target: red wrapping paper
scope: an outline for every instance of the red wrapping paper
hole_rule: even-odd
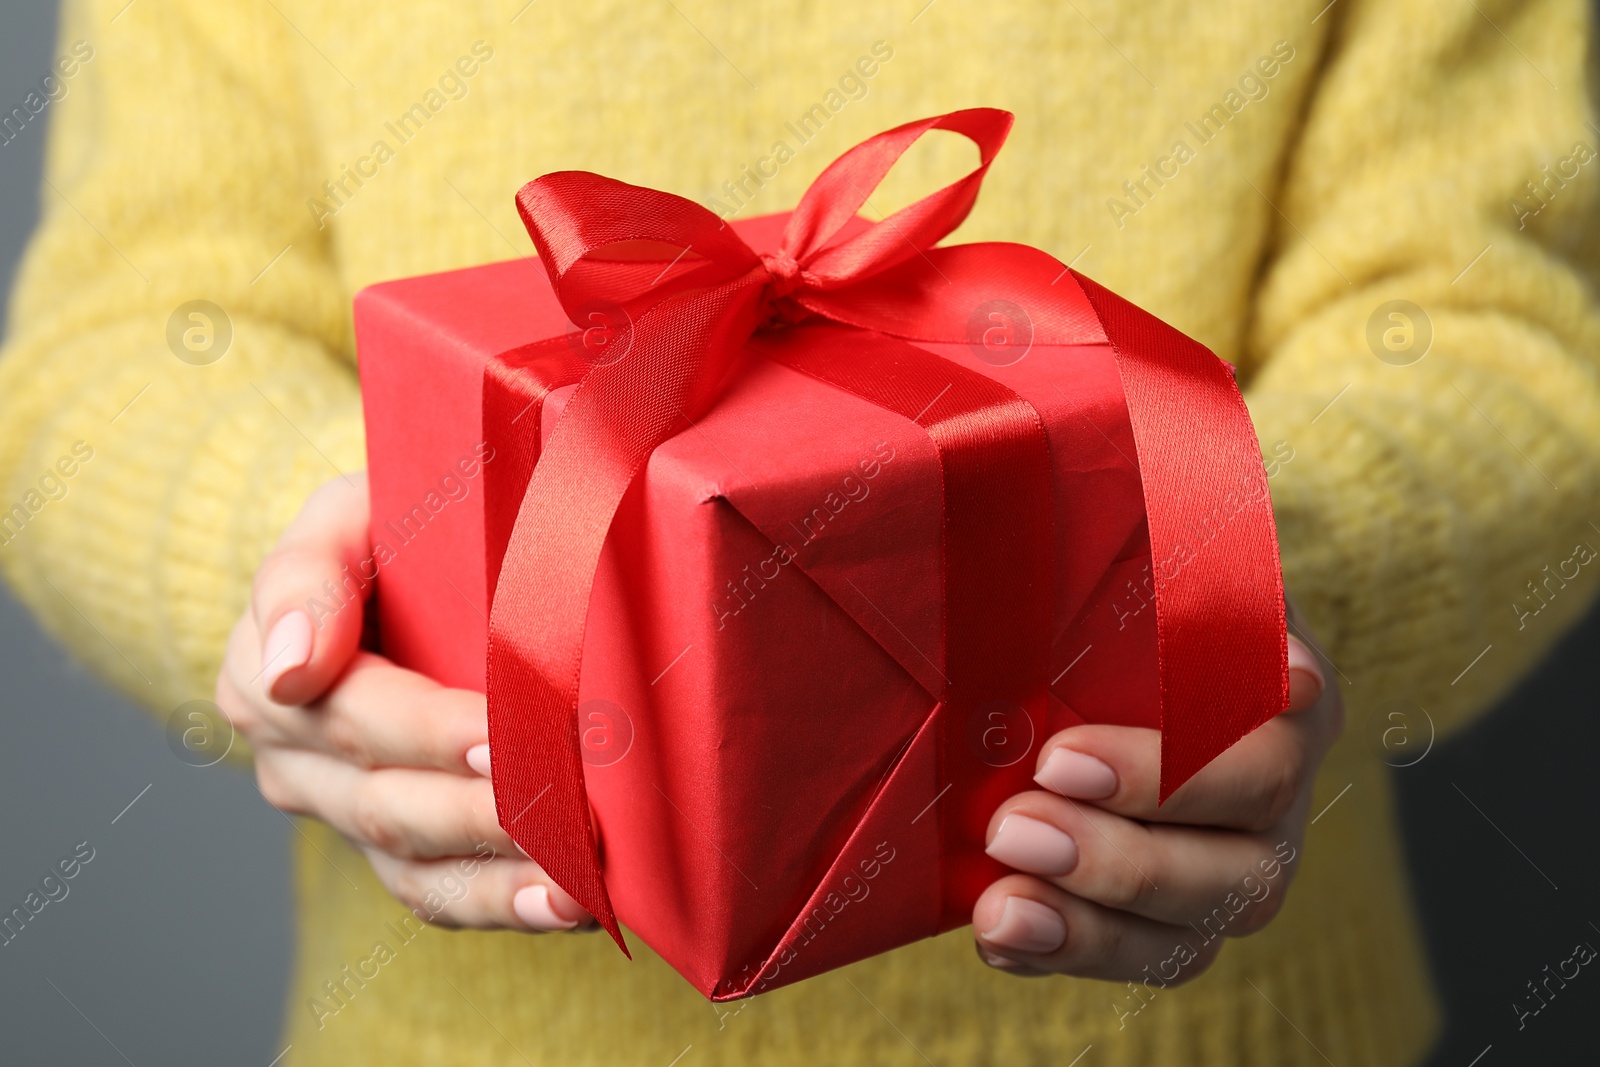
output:
[[[1273,527],[1258,455],[1237,485],[1212,476],[1242,442],[1159,434],[1194,416],[1197,366],[1230,419],[1243,416],[1215,381],[1215,356],[1037,252],[1033,277],[921,320],[902,278],[869,294],[875,332],[851,324],[862,314],[834,292],[808,303],[758,327],[690,416],[652,448],[603,529],[581,634],[581,667],[569,740],[582,760],[576,800],[586,801],[604,872],[598,895],[569,869],[589,845],[546,823],[558,777],[502,775],[562,758],[560,733],[521,718],[520,689],[491,690],[491,734],[501,823],[603,922],[613,914],[714,1000],[759,993],[964,923],[978,891],[1005,871],[980,852],[993,807],[1029,785],[1039,744],[1054,731],[1086,720],[1163,728],[1163,797],[1224,747],[1284,705],[1282,593],[1274,552],[1259,566]],[[372,286],[356,297],[382,647],[395,661],[455,686],[485,689],[489,620],[509,615],[500,595],[538,599],[524,578],[530,483],[580,379],[640,355],[607,328],[648,329],[648,304],[556,291],[541,260],[521,260]],[[984,658],[1027,675],[1011,699],[954,700],[947,670],[998,637]],[[817,212],[797,223],[783,215],[732,225],[785,291],[798,287],[782,250]],[[1182,598],[1211,611],[1225,661],[1196,667],[1157,625],[1182,620]],[[961,440],[986,407],[1011,406],[1008,445]],[[1239,671],[1240,707],[1173,717]],[[1042,566],[1006,585],[1026,549],[1024,527],[1041,535]],[[845,214],[825,253],[874,230]],[[553,262],[568,280],[586,253],[556,249]],[[935,251],[947,272],[961,278],[959,248]],[[973,411],[947,413],[956,381]],[[1161,554],[1152,560],[1150,515],[1160,515]],[[964,339],[925,323],[960,318]],[[977,191],[953,193],[955,224]],[[885,328],[922,350],[900,356]],[[1036,482],[1018,475],[1037,444]],[[1162,486],[1159,510],[1146,505],[1152,477]],[[1037,655],[1007,647],[1037,634]],[[997,611],[983,594],[992,567]],[[1239,542],[1257,558],[1226,558]],[[530,218],[536,241],[555,241]]]

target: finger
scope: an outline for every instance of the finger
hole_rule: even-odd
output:
[[[258,702],[265,737],[270,743],[325,752],[362,768],[399,767],[438,769],[460,774],[478,774],[466,761],[468,750],[487,742],[486,703],[482,693],[450,688],[374,654],[358,650],[348,668],[323,699],[306,706],[283,705],[264,698]]]
[[[444,687],[420,674],[398,667],[379,655],[358,651],[344,674],[322,700],[306,707],[278,704],[251,684],[256,674],[259,644],[252,616],[248,612],[235,627],[217,689],[217,701],[235,727],[258,743],[310,749],[334,754],[362,767],[405,766],[445,770],[460,774],[477,773],[466,757],[475,749],[487,745],[486,701],[481,693]]]
[[[1110,980],[1149,979],[1153,973],[1165,985],[1176,985],[1196,977],[1210,965],[1220,948],[1222,938],[1207,939],[1190,928],[1165,924],[1082,900],[1046,882],[1024,875],[1011,875],[996,882],[983,892],[973,910],[973,927],[981,955],[987,960],[997,958],[1015,965],[1001,968],[1028,973],[1051,973]]]
[[[256,749],[257,784],[267,801],[284,811],[318,817],[354,840],[403,859],[429,859],[470,854],[483,841],[504,855],[519,852],[497,820],[492,785],[488,779],[453,775],[429,770],[399,769],[361,770],[335,757],[307,750],[270,746]]]
[[[234,729],[250,738],[255,736],[261,724],[258,708],[266,703],[266,696],[252,680],[258,674],[260,644],[252,614],[247,610],[236,623],[230,635],[222,667],[218,675],[214,698]]]
[[[1237,832],[1142,823],[1040,790],[1019,795],[1002,805],[992,819],[986,836],[988,855],[1020,872],[1034,875],[1080,898],[1157,921],[1242,936],[1257,932],[1278,913],[1289,878],[1285,875],[1298,850],[1287,840],[1274,844],[1271,839]]]
[[[280,704],[304,704],[322,693],[335,679],[359,644],[364,602],[375,572],[368,548],[369,503],[365,473],[327,482],[311,495],[278,544],[259,566],[252,589],[252,615],[262,639],[259,674],[253,682]]]
[[[1160,774],[1160,733],[1152,729],[1095,724],[1069,728],[1054,735],[1042,748],[1034,781],[1058,795],[1092,802],[1098,807],[1133,819],[1221,827],[1256,832],[1266,831],[1284,817],[1307,786],[1318,757],[1328,741],[1324,714],[1307,715],[1277,716],[1240,740],[1192,777],[1161,805],[1157,803]]]
[[[1314,706],[1326,687],[1325,676],[1319,657],[1300,639],[1292,635],[1287,638],[1288,653],[1289,705],[1286,711],[1298,713]]]
[[[596,930],[598,925],[575,901],[551,881],[540,866],[516,853],[506,855],[482,841],[471,855],[427,861],[403,860],[372,848],[363,849],[383,885],[421,921],[448,927],[487,929],[501,928],[542,932]]]

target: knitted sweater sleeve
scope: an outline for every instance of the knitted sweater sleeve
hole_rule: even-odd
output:
[[[268,4],[246,16],[228,7],[193,3],[142,4],[120,11],[125,0],[87,0],[66,6],[58,53],[78,59],[63,96],[48,104],[49,132],[41,225],[26,253],[14,292],[0,374],[0,567],[17,595],[100,675],[161,713],[189,699],[210,697],[228,631],[245,605],[255,565],[315,484],[363,466],[362,423],[348,335],[347,297],[332,267],[331,250],[303,203],[318,179],[306,124],[314,111],[294,75],[302,42]]]
[[[1580,0],[1347,2],[1324,14],[1337,19],[1301,135],[1286,159],[1283,182],[1271,194],[1279,234],[1262,274],[1250,335],[1250,363],[1258,368],[1247,394],[1269,464],[1288,584],[1361,708],[1409,700],[1447,729],[1485,706],[1540,657],[1600,589],[1600,510],[1600,320],[1578,259],[1596,205],[1597,131],[1585,92],[1590,6]]]

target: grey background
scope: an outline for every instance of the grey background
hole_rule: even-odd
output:
[[[0,590],[0,910],[9,911],[80,841],[96,849],[62,901],[48,905],[0,954],[0,1061],[94,1065],[270,1064],[282,1052],[278,1034],[291,955],[288,824],[259,798],[249,777],[224,767],[194,768],[176,759],[151,717],[97,684],[43,635],[7,592]],[[1580,976],[1519,1032],[1511,1001],[1528,998],[1524,983],[1568,956],[1579,939],[1600,945],[1599,861],[1591,844],[1600,802],[1595,790],[1594,754],[1600,751],[1600,678],[1592,668],[1600,634],[1599,610],[1567,638],[1558,654],[1493,715],[1411,767],[1397,771],[1411,871],[1449,1018],[1447,1033],[1429,1063],[1438,1067],[1594,1060],[1595,1039],[1586,1015],[1600,1004],[1600,978]],[[0,291],[8,292],[15,262],[36,218],[44,122],[34,121],[0,155]],[[54,6],[10,4],[0,9],[0,100],[7,111],[45,74],[54,46]]]

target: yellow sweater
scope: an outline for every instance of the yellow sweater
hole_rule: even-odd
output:
[[[602,938],[424,930],[403,941],[387,923],[403,914],[338,837],[308,823],[298,862],[300,942],[287,1023],[288,1064],[1034,1064],[1151,1065],[1409,1064],[1439,1025],[1403,881],[1387,772],[1367,739],[1369,720],[1411,700],[1443,731],[1485,706],[1544,651],[1596,586],[1591,574],[1570,578],[1577,541],[1597,545],[1600,319],[1576,261],[1594,205],[1596,132],[1583,92],[1589,15],[1585,0],[1218,0],[1032,0],[709,0],[414,0],[401,4],[88,0],[67,5],[60,45],[63,97],[52,101],[43,219],[14,290],[0,391],[0,567],[44,623],[104,676],[163,716],[182,701],[207,696],[254,567],[313,485],[365,463],[349,313],[351,293],[369,282],[529,253],[511,198],[521,183],[551,169],[582,168],[681,193],[743,216],[784,209],[840,150],[907,119],[979,103],[1013,109],[1020,122],[959,239],[1016,239],[1039,245],[1185,330],[1239,365],[1273,475],[1288,580],[1348,686],[1352,727],[1324,770],[1304,864],[1283,916],[1190,987],[1150,994],[1103,982],[1017,979],[982,967],[961,931],[735,1006],[713,1009],[645,949],[629,964]],[[202,366],[175,357],[170,315],[196,298],[225,308],[233,336],[224,358]],[[966,169],[966,147],[940,143],[908,160],[875,204],[886,211]],[[364,984],[345,972],[381,941],[393,957]],[[822,129],[803,144],[788,125],[817,105]]]

